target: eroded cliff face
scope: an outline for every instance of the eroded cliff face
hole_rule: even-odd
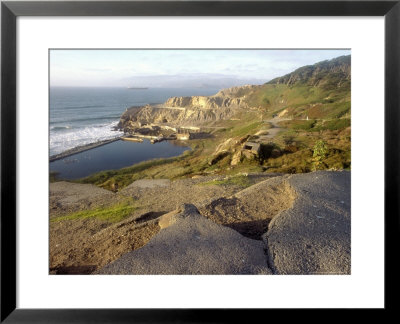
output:
[[[178,126],[187,125],[195,126],[230,118],[240,109],[247,109],[248,105],[245,101],[245,95],[241,95],[242,91],[254,86],[244,86],[225,89],[212,96],[173,97],[168,99],[164,104],[152,106],[148,105],[143,107],[134,107],[127,110],[121,117],[118,127],[122,129],[129,127],[140,126],[146,124],[170,124]]]

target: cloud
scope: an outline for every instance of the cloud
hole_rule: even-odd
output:
[[[153,86],[184,85],[205,83],[222,84],[245,83],[261,83],[286,74],[302,66],[350,53],[350,51],[340,50],[89,50],[50,50],[50,79],[51,85],[72,86],[129,86],[124,83],[135,81],[147,86]]]
[[[91,72],[109,72],[113,70],[110,68],[87,68],[83,69],[83,70]]]
[[[180,87],[184,88],[195,87],[202,87],[223,88],[248,84],[261,84],[266,82],[266,79],[248,78],[243,78],[239,76],[217,73],[212,74],[202,73],[182,73],[184,74],[166,75],[162,75],[134,76],[122,79],[117,83],[123,86],[135,86],[169,88],[173,88]]]

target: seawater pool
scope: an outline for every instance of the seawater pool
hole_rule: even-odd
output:
[[[137,163],[157,158],[167,158],[181,155],[185,151],[190,149],[189,147],[180,145],[167,141],[151,144],[149,140],[145,140],[141,143],[119,140],[114,142],[85,151],[51,162],[49,168],[51,172],[57,172],[57,178],[71,180],[85,177],[100,171],[118,169],[130,166]]]

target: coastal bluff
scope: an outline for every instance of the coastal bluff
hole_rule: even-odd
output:
[[[247,85],[246,86],[234,87],[222,90],[212,96],[171,97],[162,104],[154,105],[148,105],[141,107],[131,107],[124,112],[121,117],[117,128],[122,129],[150,124],[179,126],[186,125],[197,126],[212,122],[229,119],[242,109],[250,109],[246,101],[246,93],[259,86]]]

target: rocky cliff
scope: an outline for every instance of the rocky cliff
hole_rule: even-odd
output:
[[[189,125],[194,126],[230,118],[239,110],[249,108],[245,100],[245,94],[249,88],[254,86],[243,86],[223,90],[212,96],[174,97],[170,98],[163,104],[151,106],[147,105],[143,107],[133,107],[127,110],[121,117],[118,127],[122,129],[128,127],[140,126],[146,124],[172,124],[176,126]]]

